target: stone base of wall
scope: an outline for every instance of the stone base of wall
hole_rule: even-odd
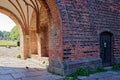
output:
[[[61,62],[59,61],[54,60],[56,61],[52,60],[50,60],[50,63],[48,69],[52,72],[57,73],[63,75],[67,75],[71,73],[72,73],[78,69],[78,68],[83,67],[88,69],[88,68],[96,70],[97,67],[101,67],[102,66],[102,62],[101,58],[97,57],[93,57],[95,58],[88,58],[76,60],[68,61]]]
[[[115,57],[114,59],[114,63],[120,63],[120,57]]]

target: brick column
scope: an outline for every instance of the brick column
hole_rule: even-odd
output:
[[[48,55],[48,30],[47,26],[43,26],[45,27],[41,27],[41,32],[37,34],[38,45],[37,43],[38,47],[38,53],[40,57],[48,57],[49,53]]]
[[[20,54],[21,52],[21,58],[24,59],[28,58],[29,56],[29,35],[25,35],[22,39],[21,37],[20,48],[20,52],[21,50]]]
[[[38,54],[41,58],[42,55],[41,54],[41,41],[40,37],[41,39],[41,34],[39,34],[41,33],[37,34],[37,38],[38,42],[37,47],[38,45]]]
[[[30,30],[30,41],[29,39],[30,43],[29,42],[30,46],[29,44],[30,49],[30,55],[35,54],[35,55],[38,54],[37,47],[37,39],[36,30]]]

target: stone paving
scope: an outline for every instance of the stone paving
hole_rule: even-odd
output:
[[[16,58],[16,56],[17,56],[19,52],[19,48],[17,47],[8,48],[4,47],[0,47],[0,80],[63,80],[61,79],[62,77],[57,75],[53,75],[53,74],[47,72],[46,67],[45,67],[41,65],[39,65],[33,62],[32,61],[31,59],[23,60]],[[93,74],[87,77],[80,76],[79,75],[78,80],[120,80],[120,71],[106,71],[108,72],[104,72]]]
[[[19,49],[20,48],[14,49],[16,48],[10,48],[0,47],[0,80],[55,80],[61,78],[61,76],[53,75],[52,74],[47,72],[46,67],[41,66],[32,62],[30,59],[24,60],[19,59],[15,57],[17,54],[17,52],[15,55],[15,51],[20,52],[18,51]]]
[[[108,72],[103,72],[92,74],[91,75],[87,77],[80,76],[79,75],[78,80],[120,80],[120,71],[106,71]]]

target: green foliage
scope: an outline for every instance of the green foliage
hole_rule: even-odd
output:
[[[113,64],[112,67],[113,70],[120,70],[120,64]]]
[[[20,37],[18,27],[17,26],[13,27],[14,28],[10,31],[12,32],[4,31],[0,31],[0,45],[5,46],[5,45],[16,46],[17,44],[16,40],[17,41],[19,41]],[[12,40],[12,41],[11,42],[11,40]]]
[[[3,38],[4,40],[8,40],[10,35],[10,32],[4,31],[3,32]]]
[[[0,40],[11,40],[9,39],[14,40],[15,40],[19,41],[20,37],[18,27],[16,26],[14,26],[12,30],[10,31],[12,32],[4,31],[0,31]]]
[[[4,39],[3,38],[3,34],[1,30],[0,32],[0,40]]]
[[[90,74],[94,74],[96,72],[92,69],[88,69],[89,76]]]
[[[48,68],[47,70],[48,72],[55,75],[61,75],[57,73],[49,70]]]
[[[85,69],[81,67],[82,68],[80,68],[76,71],[73,73],[69,75],[68,76],[68,77],[72,77],[74,79],[72,80],[77,80],[77,78],[79,75],[83,76],[87,76],[93,73],[94,73],[94,71],[89,69]]]
[[[5,31],[1,32],[3,31],[0,31],[0,40],[9,40],[10,38],[9,39],[10,33],[10,32]]]
[[[88,76],[89,74],[89,72],[87,71],[90,71],[83,68],[79,68],[77,72],[78,75],[84,76]]]
[[[73,80],[76,80],[79,75],[78,75],[77,71],[67,76],[68,77],[72,77]]]
[[[17,26],[14,26],[10,33],[10,36],[11,40],[15,40],[19,41],[20,37],[19,31]]]
[[[79,75],[82,76],[89,76],[91,74],[98,72],[103,72],[108,71],[102,67],[98,67],[96,71],[95,71],[92,69],[85,69],[81,67],[82,68],[80,68],[76,71],[73,73],[69,75],[67,75],[67,77],[66,77],[62,80],[67,80],[68,79],[69,80],[68,77],[73,77],[72,78],[71,80],[77,80],[77,78]]]
[[[77,78],[78,76],[89,76],[90,74],[93,74],[98,72],[106,72],[107,70],[102,67],[98,67],[96,71],[93,70],[93,69],[90,69],[90,68],[89,69],[86,69],[81,67],[78,70],[69,75],[68,75],[63,78],[61,78],[60,80],[77,80]],[[52,73],[52,74],[57,74],[53,72],[50,72],[49,69],[48,72]],[[119,64],[119,69],[120,69],[120,64]],[[97,78],[96,80],[98,80]],[[117,66],[118,66],[118,65]],[[57,75],[58,75],[58,74]]]
[[[3,36],[3,33],[4,32],[0,31],[0,40]]]
[[[97,72],[106,72],[107,70],[102,67],[98,67],[96,71]]]

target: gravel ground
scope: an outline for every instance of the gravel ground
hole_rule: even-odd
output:
[[[5,47],[0,47],[0,58],[1,56],[4,57],[2,56],[6,57],[4,56],[9,57],[7,56],[12,57],[17,57],[17,56],[20,52],[20,47],[9,47],[11,48]]]

